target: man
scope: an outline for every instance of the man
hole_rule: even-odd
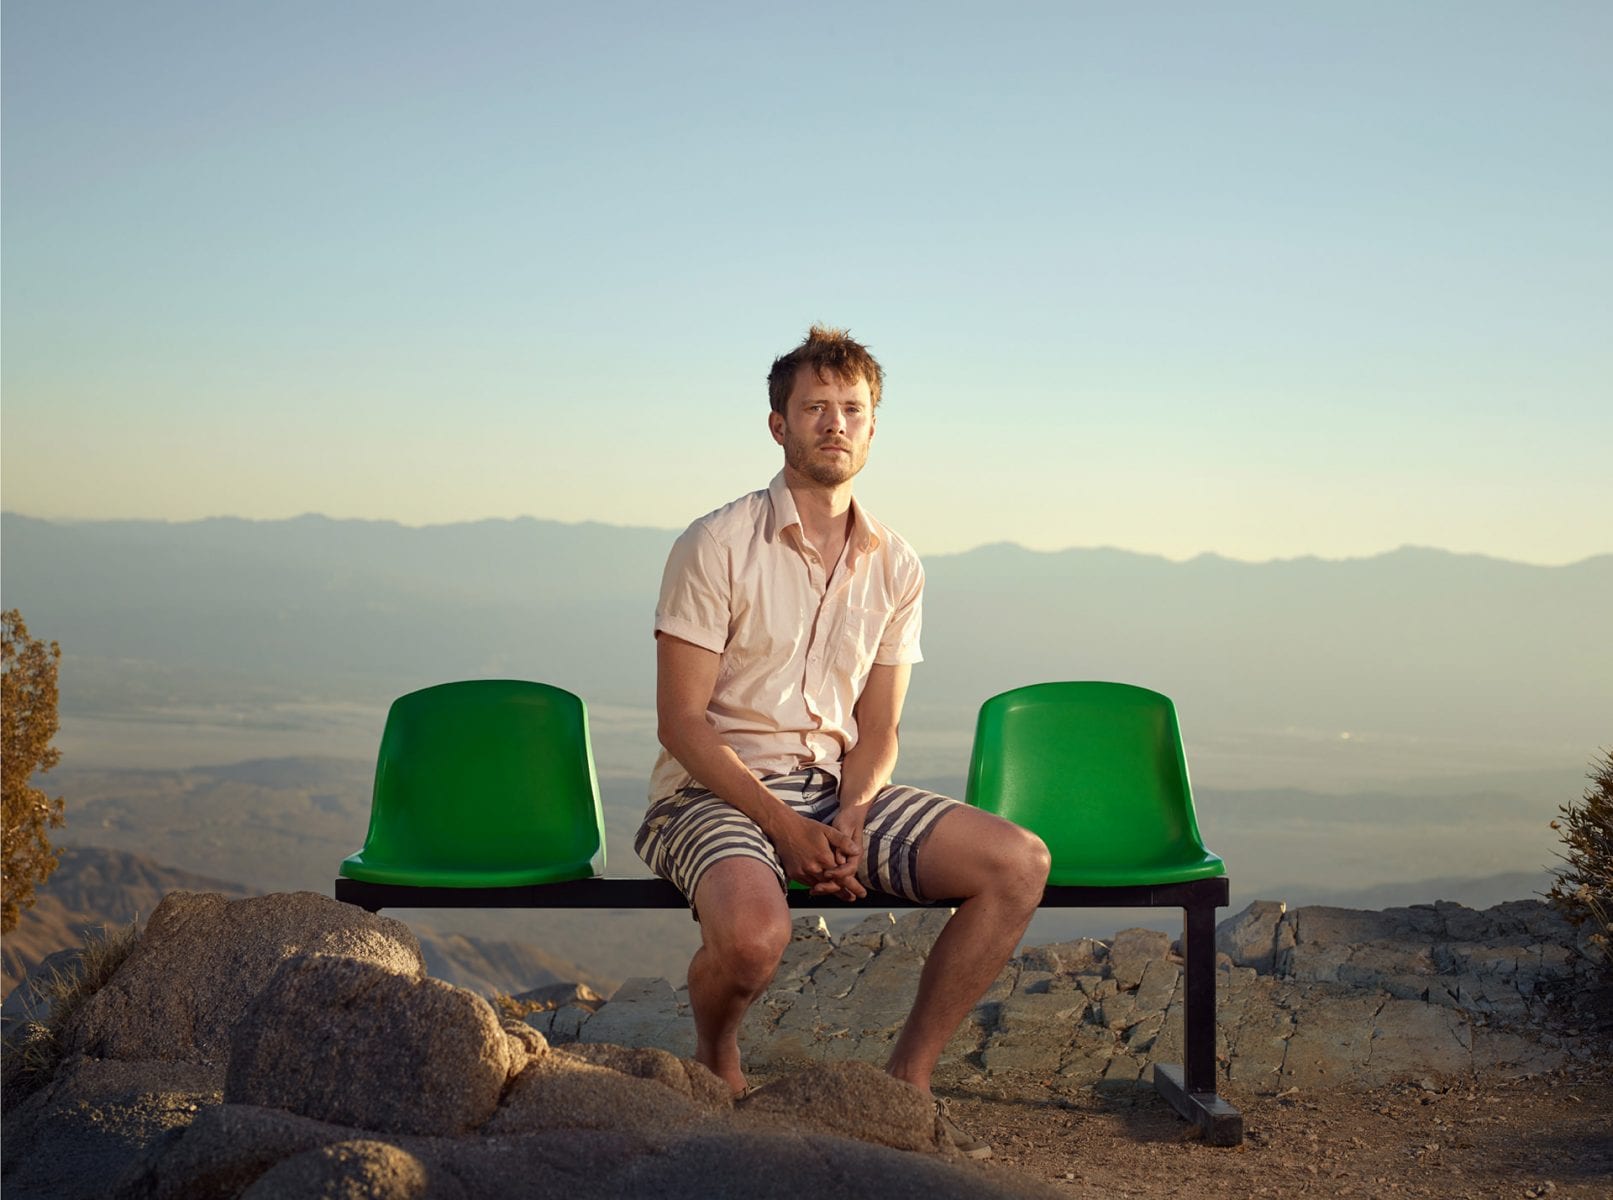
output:
[[[784,451],[784,468],[770,485],[698,520],[677,540],[666,566],[656,617],[660,754],[636,848],[653,870],[681,887],[701,924],[702,944],[690,964],[688,982],[697,1035],[696,1057],[740,1094],[746,1087],[736,1035],[747,1008],[768,986],[792,933],[784,883],[796,879],[824,898],[856,899],[872,888],[913,898],[961,900],[927,957],[915,1000],[885,1069],[929,1096],[932,1072],[947,1041],[1011,956],[1042,895],[1051,861],[1041,839],[1014,824],[933,793],[888,784],[897,758],[897,732],[912,663],[918,662],[923,573],[914,551],[853,501],[852,481],[868,460],[884,373],[869,351],[842,331],[814,326],[801,346],[776,360],[769,377],[769,432]],[[964,1152],[982,1158],[992,1151],[953,1125],[937,1107],[944,1127]]]

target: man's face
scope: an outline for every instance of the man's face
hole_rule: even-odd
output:
[[[860,378],[849,384],[830,375],[821,380],[810,366],[800,367],[783,416],[771,412],[769,425],[775,441],[784,447],[786,467],[820,485],[835,486],[850,481],[865,465],[875,427],[875,415],[867,380]]]

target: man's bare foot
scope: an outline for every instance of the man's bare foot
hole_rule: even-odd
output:
[[[697,1048],[694,1058],[710,1070],[728,1085],[734,1098],[739,1098],[747,1091],[748,1085],[745,1075],[740,1068],[737,1045],[730,1054],[716,1054],[707,1052],[703,1047]]]

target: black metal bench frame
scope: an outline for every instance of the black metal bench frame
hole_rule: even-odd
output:
[[[1048,885],[1039,906],[1045,908],[1161,907],[1183,909],[1183,1066],[1154,1064],[1155,1089],[1214,1146],[1230,1146],[1242,1143],[1242,1114],[1216,1093],[1216,1019],[1215,909],[1229,904],[1229,880],[1224,876],[1188,882],[1149,886],[1092,887]],[[677,909],[688,903],[671,883],[655,878],[594,878],[537,885],[468,888],[403,886],[337,878],[334,897],[376,913],[383,908]],[[950,900],[927,905],[874,891],[858,901],[828,904],[808,892],[791,889],[787,894],[791,908],[839,911],[843,908],[894,909],[953,906]]]

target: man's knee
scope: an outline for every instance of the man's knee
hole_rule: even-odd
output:
[[[747,918],[710,933],[706,940],[707,947],[733,982],[745,990],[759,992],[771,981],[791,937],[791,926],[787,910],[783,913]]]
[[[1050,874],[1052,862],[1051,854],[1046,844],[1040,836],[1028,830],[1021,830],[1020,869],[1027,884],[1034,887],[1038,900],[1047,883]]]
[[[920,877],[926,894],[933,897],[947,896],[963,899],[986,895],[1033,911],[1042,898],[1051,867],[1051,855],[1040,836],[998,816],[959,805],[944,816],[920,852]]]
[[[751,858],[733,857],[712,865],[696,888],[695,902],[700,919],[703,946],[712,962],[734,986],[758,994],[771,979],[791,935],[790,914],[777,877],[767,864]]]
[[[1032,831],[1005,822],[1006,828],[1002,830],[993,847],[993,864],[992,877],[1005,894],[1034,908],[1040,901],[1051,870],[1051,855],[1043,839]]]

